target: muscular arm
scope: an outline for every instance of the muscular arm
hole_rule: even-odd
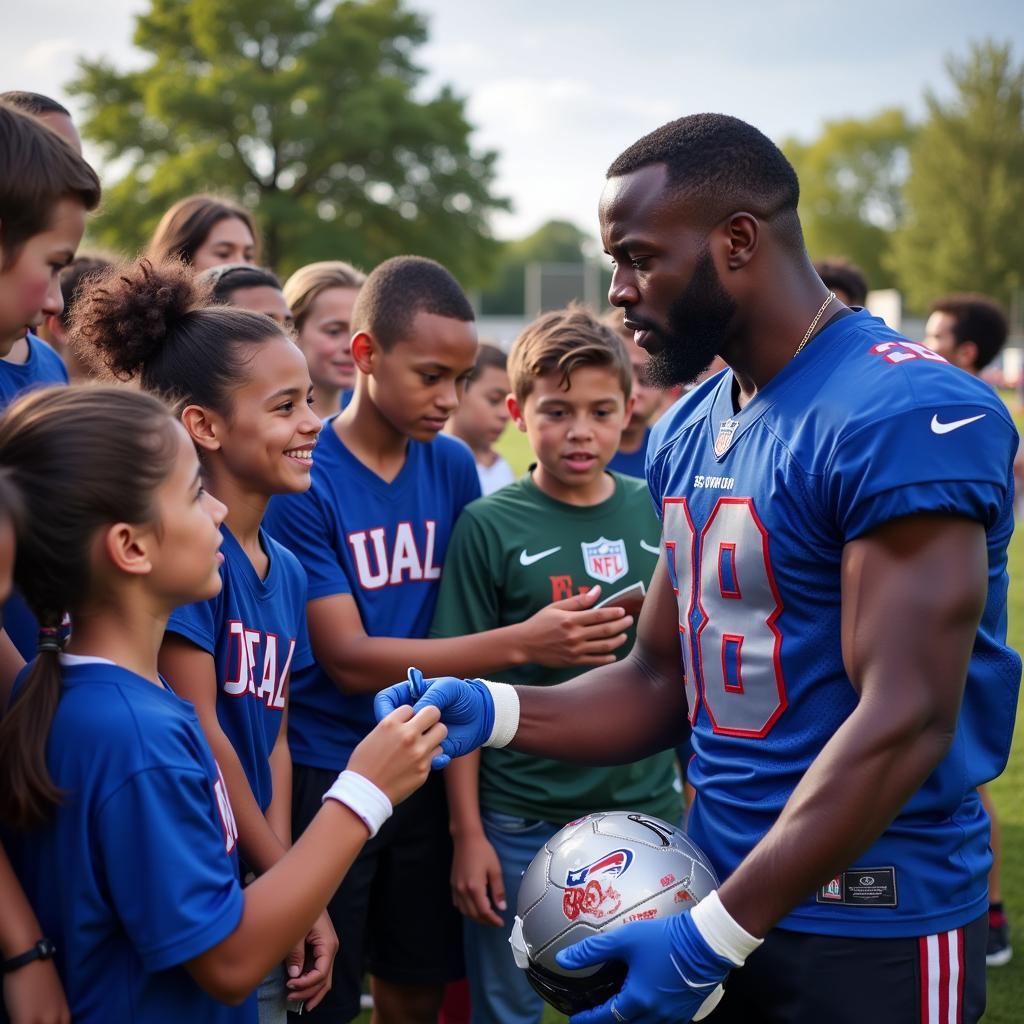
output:
[[[954,735],[970,655],[987,592],[986,536],[980,524],[956,518],[916,516],[890,522],[846,546],[842,566],[842,649],[847,672],[860,698],[854,711],[824,747],[791,796],[774,826],[720,889],[720,899],[735,919],[753,935],[761,936],[826,880],[849,865],[879,836],[945,755]]]
[[[630,655],[615,664],[600,667],[554,687],[517,687],[520,701],[520,724],[511,747],[529,753],[589,764],[626,764],[674,745],[687,734],[687,712],[682,673],[676,598],[670,582],[663,553],[656,567],[638,622],[636,642]]]
[[[216,712],[217,683],[214,662],[209,654],[176,633],[167,633],[161,648],[159,658],[160,672],[170,683],[176,693],[194,704],[205,736],[224,777],[238,828],[240,852],[246,863],[258,874],[265,872],[284,855],[285,847],[265,818],[256,800],[237,754],[221,727]]]
[[[599,596],[596,591],[552,604],[525,622],[466,636],[438,639],[368,636],[353,597],[345,593],[312,600],[306,605],[310,636],[317,661],[343,692],[351,694],[372,694],[405,675],[408,665],[418,665],[426,675],[484,676],[512,666],[532,662],[550,665],[604,664],[614,660],[613,651],[627,640],[623,632],[633,622],[617,608],[589,609]]]

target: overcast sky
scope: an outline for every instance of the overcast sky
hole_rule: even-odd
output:
[[[429,17],[430,41],[417,55],[430,74],[428,86],[447,82],[466,98],[477,144],[500,151],[498,191],[514,200],[514,212],[496,219],[496,232],[505,237],[521,236],[554,216],[569,219],[592,232],[604,169],[619,151],[647,130],[682,114],[711,109],[744,117],[776,139],[792,134],[810,139],[828,118],[865,115],[896,104],[920,115],[925,88],[947,92],[944,56],[966,53],[968,41],[989,38],[1013,41],[1017,61],[1024,61],[1024,4],[1019,0],[868,0],[842,4],[808,0],[519,0],[514,4],[492,0],[408,0]],[[134,13],[145,7],[145,0],[0,0],[0,90],[20,88],[43,92],[68,103],[63,86],[73,72],[76,55],[104,56],[123,67],[140,62],[131,44]]]

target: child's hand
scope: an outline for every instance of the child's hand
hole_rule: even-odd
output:
[[[61,983],[52,960],[36,960],[3,976],[3,1002],[13,1024],[70,1024],[71,1019]]]
[[[393,804],[399,803],[423,784],[430,770],[432,758],[441,754],[440,744],[447,734],[447,729],[440,721],[441,713],[437,707],[429,706],[415,713],[409,705],[403,705],[388,714],[352,753],[347,768],[365,777],[381,789]]]
[[[600,595],[600,587],[596,586],[583,593],[553,603],[540,610],[519,626],[522,636],[521,643],[525,662],[552,667],[564,667],[611,664],[616,660],[613,652],[627,641],[625,632],[635,620],[618,607],[593,608]]]

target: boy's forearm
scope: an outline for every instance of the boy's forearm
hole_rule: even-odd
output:
[[[345,641],[325,656],[316,651],[319,664],[345,694],[373,694],[403,678],[409,665],[415,665],[428,676],[481,677],[525,662],[517,626],[507,626],[480,633],[450,638],[422,639],[364,636]]]
[[[43,936],[39,923],[18,881],[2,846],[0,846],[0,905],[4,909],[0,916],[0,958],[6,960],[24,953]]]

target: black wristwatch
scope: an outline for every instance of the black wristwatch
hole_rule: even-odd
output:
[[[0,973],[9,973],[35,960],[44,960],[51,959],[56,951],[56,946],[49,938],[43,937],[38,941],[26,952],[0,963]]]

